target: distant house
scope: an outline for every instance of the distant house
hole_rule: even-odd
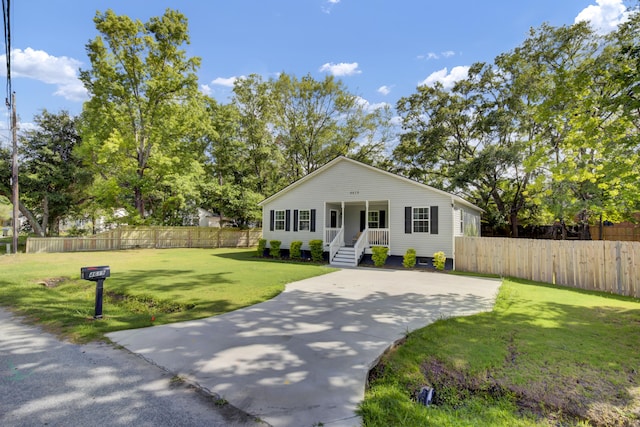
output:
[[[308,242],[313,239],[322,239],[331,265],[342,266],[356,266],[365,254],[370,254],[372,246],[387,246],[391,256],[403,256],[408,248],[414,248],[419,258],[431,258],[435,252],[443,251],[448,258],[454,258],[454,237],[466,235],[479,236],[481,209],[457,196],[345,157],[338,157],[322,167],[261,202],[263,210],[263,236],[267,241],[280,240],[285,251],[293,240],[303,241],[303,250],[309,249]]]
[[[213,213],[205,209],[201,208],[197,208],[198,214],[198,226],[205,227],[231,227],[235,226],[235,222],[232,218],[224,217],[217,213]]]

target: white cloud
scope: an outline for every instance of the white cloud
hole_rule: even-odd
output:
[[[338,4],[342,0],[326,0],[325,4],[322,7],[322,11],[327,14],[330,14],[334,6]]]
[[[321,66],[319,70],[321,72],[328,72],[335,76],[348,76],[358,74],[360,74],[362,71],[358,69],[358,62],[352,63],[340,63],[336,64],[330,63],[326,63]]]
[[[11,56],[12,66],[12,78],[30,78],[47,84],[51,84],[57,86],[54,95],[63,97],[72,101],[82,101],[88,98],[86,90],[78,78],[78,72],[81,62],[75,59],[64,56],[59,57],[51,56],[47,52],[30,48],[26,48],[25,50],[17,49],[12,50]],[[5,63],[6,59],[6,55],[0,55],[0,63]],[[6,69],[0,67],[0,73],[6,77]]]
[[[432,52],[428,52],[427,54],[422,54],[417,56],[417,59],[422,60],[426,60],[439,59],[439,57],[436,53]]]
[[[210,86],[205,84],[202,84],[200,87],[201,92],[205,95],[208,96],[210,96],[212,92],[212,90]]]
[[[451,69],[450,73],[446,67],[429,75],[426,79],[419,83],[418,86],[433,86],[437,82],[441,83],[445,89],[452,89],[456,82],[467,77],[468,75],[469,66],[456,66]]]
[[[597,5],[590,5],[581,11],[576,17],[574,23],[585,21],[589,22],[596,31],[601,34],[605,34],[615,30],[618,25],[628,19],[629,14],[622,0],[596,0]]]
[[[429,52],[426,54],[419,55],[418,54],[417,59],[422,60],[436,60],[442,58],[449,58],[456,55],[454,54],[457,54],[453,51],[449,50],[448,51],[444,51],[438,54],[438,53],[433,52]]]
[[[377,92],[381,94],[386,96],[387,95],[391,92],[391,87],[384,85],[377,89]]]
[[[384,102],[376,103],[372,104],[367,100],[361,97],[357,97],[356,101],[358,105],[362,106],[366,111],[368,111],[372,112],[376,110],[388,107],[392,107],[388,103]]]
[[[238,79],[243,79],[246,77],[244,76],[231,76],[233,77],[225,78],[219,77],[211,81],[211,84],[216,85],[228,87],[233,87],[235,83]]]

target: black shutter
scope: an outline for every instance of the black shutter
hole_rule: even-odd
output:
[[[386,228],[386,212],[382,210],[379,213],[379,228]]]
[[[315,232],[316,230],[316,211],[315,209],[311,209],[310,212],[310,230],[311,232]]]
[[[405,207],[405,233],[407,234],[411,234],[412,232],[412,207]]]
[[[274,210],[270,210],[270,231],[274,231],[275,218],[275,214]]]
[[[294,210],[293,221],[293,231],[296,232],[298,231],[298,210]]]
[[[364,231],[366,223],[366,211],[360,211],[360,232]]]
[[[287,209],[285,212],[285,231],[290,231],[290,225],[291,215],[291,211]]]
[[[431,206],[430,210],[431,234],[438,234],[438,206]]]

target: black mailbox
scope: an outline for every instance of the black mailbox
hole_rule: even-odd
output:
[[[96,282],[96,289],[95,308],[94,319],[102,319],[103,286],[104,280],[108,277],[110,277],[110,266],[96,266],[94,267],[81,267],[81,277],[82,279]]]
[[[95,267],[81,267],[81,278],[85,280],[94,281],[104,280],[105,278],[110,277],[110,266],[97,266]]]

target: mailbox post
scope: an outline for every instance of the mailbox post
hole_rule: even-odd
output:
[[[104,281],[107,277],[110,277],[110,266],[97,266],[95,267],[81,267],[81,277],[82,279],[96,282],[96,289],[95,306],[94,319],[101,319],[102,317],[103,287]]]

